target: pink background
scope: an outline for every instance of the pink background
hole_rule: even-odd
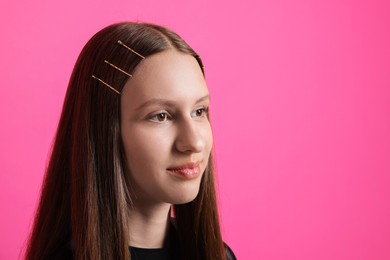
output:
[[[23,247],[33,216],[45,166],[71,71],[80,50],[93,33],[111,23],[126,20],[148,21],[168,26],[184,37],[203,57],[212,98],[212,114],[216,146],[220,204],[224,239],[233,248],[239,259],[390,259],[390,6],[389,1],[328,0],[218,1],[149,0],[119,1],[87,0],[51,1],[47,0],[33,1],[1,1],[0,8],[0,62],[1,84],[0,107],[0,184],[0,259],[17,259]]]

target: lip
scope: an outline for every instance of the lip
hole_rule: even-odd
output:
[[[197,177],[201,174],[201,166],[200,168],[201,162],[199,161],[197,162],[192,162],[188,163],[178,166],[171,167],[167,169],[169,172],[176,176],[178,176],[185,179],[193,179]]]

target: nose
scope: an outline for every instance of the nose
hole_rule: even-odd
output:
[[[179,152],[186,153],[199,153],[205,149],[206,141],[203,132],[204,132],[202,124],[201,124],[190,119],[191,120],[183,120],[178,128],[177,137],[175,143],[175,147]]]

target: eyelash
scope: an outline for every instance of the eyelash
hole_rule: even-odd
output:
[[[158,113],[153,115],[149,117],[149,120],[157,122],[162,122],[167,120],[165,119],[171,119],[170,115],[168,113],[164,112],[160,112]],[[162,117],[163,120],[158,120],[162,118],[159,116],[161,116],[164,115],[163,119]]]
[[[194,111],[196,113],[200,112],[202,114],[198,117],[203,117],[208,115],[209,110],[208,107],[202,107],[204,108],[199,108]]]
[[[170,114],[166,112],[160,112],[150,116],[148,119],[155,122],[163,122],[169,119],[169,120],[172,119],[172,115],[171,117]],[[201,114],[193,117],[203,117],[208,115],[209,109],[208,107],[202,107],[204,108],[199,108],[195,110],[191,113],[191,117],[192,116],[194,112],[195,114],[199,113]]]

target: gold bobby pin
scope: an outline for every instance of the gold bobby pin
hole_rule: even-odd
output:
[[[92,78],[96,79],[97,80],[108,87],[112,90],[116,92],[118,94],[120,94],[120,92],[111,86],[110,85],[99,78],[93,75],[92,74]]]
[[[145,57],[140,54],[123,43],[122,41],[118,40],[118,43],[129,50],[143,59],[145,59]]]
[[[106,60],[103,61],[119,71],[130,77],[132,77],[132,75],[116,66]]]

